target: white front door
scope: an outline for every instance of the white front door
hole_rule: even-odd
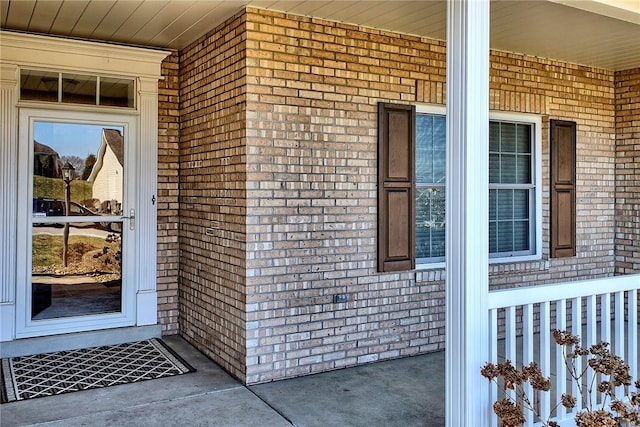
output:
[[[19,115],[19,134],[18,261],[16,303],[16,337],[29,337],[135,325],[136,318],[136,211],[136,116],[98,112],[37,109],[21,109]]]

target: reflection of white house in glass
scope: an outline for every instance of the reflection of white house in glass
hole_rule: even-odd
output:
[[[99,208],[101,212],[116,213],[120,213],[121,209],[123,190],[123,179],[124,147],[122,134],[119,130],[111,129],[103,129],[102,132],[101,144],[97,154],[97,158],[90,175],[87,181],[92,183],[93,198],[99,200],[100,205]]]

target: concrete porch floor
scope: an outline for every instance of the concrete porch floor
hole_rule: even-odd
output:
[[[291,426],[416,426],[435,427],[444,426],[444,352],[412,357],[253,386],[245,387],[179,337],[175,336],[163,339],[189,363],[197,369],[195,373],[155,380],[4,404],[0,406],[0,425],[4,427],[34,425],[59,426],[262,426],[266,427]]]

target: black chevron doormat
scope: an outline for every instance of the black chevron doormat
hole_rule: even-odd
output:
[[[165,343],[158,339],[144,341],[43,354],[2,359],[2,403],[66,393],[179,375],[195,371],[192,367],[169,348]]]

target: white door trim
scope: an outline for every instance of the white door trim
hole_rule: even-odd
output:
[[[0,246],[0,343],[15,340],[17,251],[17,219],[24,208],[18,207],[18,117],[20,74],[20,68],[33,68],[64,72],[129,77],[137,80],[136,109],[123,112],[128,115],[134,112],[138,115],[136,140],[139,144],[137,195],[140,206],[136,228],[136,232],[146,237],[136,249],[139,255],[136,265],[145,265],[144,269],[138,268],[136,319],[136,326],[157,325],[157,292],[156,288],[157,230],[157,191],[158,81],[161,77],[161,63],[171,52],[164,50],[126,46],[29,34],[0,31],[2,46],[0,53],[0,130],[0,177],[3,183],[0,189],[0,233],[3,237]],[[29,107],[59,110],[76,110],[83,107],[65,104],[27,102],[22,104]],[[109,111],[114,114],[120,114],[123,110],[115,108]],[[95,107],[88,107],[93,111],[103,111]]]
[[[0,240],[0,341],[10,341],[14,336],[15,308],[16,258],[16,219],[17,211],[16,207],[17,191],[17,111],[16,106],[18,97],[19,69],[16,65],[0,63],[0,180],[2,184],[0,188],[0,236],[3,236]]]
[[[33,167],[32,154],[34,137],[32,132],[36,121],[79,123],[122,127],[125,144],[125,164],[123,190],[123,204],[125,214],[132,208],[137,210],[138,157],[140,153],[137,128],[137,114],[123,115],[115,115],[107,113],[62,110],[21,108],[19,112],[18,163],[18,215],[16,312],[15,337],[22,338],[135,325],[136,320],[137,260],[136,248],[142,250],[143,246],[138,244],[138,232],[129,230],[127,221],[123,224],[122,237],[122,312],[98,315],[58,318],[35,321],[31,319],[31,274],[32,228],[31,202],[33,195]],[[136,222],[143,222],[144,218],[140,218]]]

